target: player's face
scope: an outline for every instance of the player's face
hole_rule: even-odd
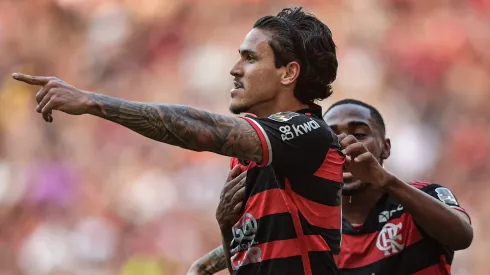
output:
[[[230,111],[236,114],[247,112],[262,115],[261,111],[274,101],[281,88],[281,81],[280,70],[275,67],[273,51],[269,44],[270,36],[268,33],[258,29],[252,29],[246,36],[242,44],[239,49],[240,58],[231,69],[230,73],[234,78],[233,88],[231,90],[231,94]]]
[[[366,146],[369,151],[382,163],[383,159],[389,155],[389,140],[385,139],[382,135],[377,123],[371,116],[370,110],[364,107],[352,104],[345,104],[334,107],[325,114],[324,118],[327,123],[337,135],[344,133],[348,135],[352,135]],[[353,177],[351,173],[344,172],[343,176],[344,182],[344,186],[342,191],[343,195],[348,196],[358,193],[364,190],[368,187],[368,183],[363,182]]]

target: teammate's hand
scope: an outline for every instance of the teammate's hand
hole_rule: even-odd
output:
[[[368,151],[364,144],[360,142],[352,135],[347,135],[343,134],[338,136],[342,148],[342,152],[346,157],[344,168],[347,172],[349,172],[356,178],[364,182],[371,183],[375,187],[381,188],[384,187],[388,179],[389,172],[385,170],[371,152]]]
[[[230,172],[226,183],[221,191],[220,200],[219,204],[216,211],[216,218],[221,229],[223,230],[227,230],[235,224],[239,217],[241,213],[242,208],[245,195],[246,172],[240,173],[240,168],[237,164]]]
[[[14,73],[12,76],[15,80],[21,81],[31,85],[42,86],[36,95],[37,106],[36,111],[41,114],[46,122],[53,122],[52,114],[52,110],[58,110],[73,115],[80,115],[86,113],[89,105],[90,92],[82,91],[54,77],[36,76],[25,75],[25,74]]]

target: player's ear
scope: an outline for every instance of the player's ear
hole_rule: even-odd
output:
[[[381,154],[381,158],[384,160],[388,158],[390,156],[391,152],[391,142],[389,138],[385,138],[384,140]]]
[[[289,63],[283,68],[283,69],[281,73],[281,83],[284,85],[290,85],[295,82],[298,77],[300,73],[300,66],[298,62],[294,61]]]

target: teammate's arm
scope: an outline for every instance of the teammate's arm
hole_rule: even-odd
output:
[[[465,213],[454,209],[424,192],[402,181],[395,176],[390,174],[383,183],[384,189],[395,197],[403,206],[406,211],[410,213],[419,227],[425,231],[428,235],[436,240],[440,243],[454,250],[458,250],[465,249],[470,246],[473,238],[473,230],[468,217]]]
[[[208,275],[216,273],[227,268],[226,258],[224,253],[223,246],[219,246],[204,256],[193,263],[188,272],[187,275]]]
[[[471,244],[473,236],[473,230],[471,226],[467,215],[457,210],[453,209],[448,205],[413,187],[399,179],[383,168],[376,159],[367,149],[367,148],[352,135],[346,136],[342,134],[339,138],[343,149],[343,153],[347,156],[347,164],[346,169],[356,177],[365,182],[369,182],[375,187],[384,189],[396,198],[406,211],[410,213],[417,224],[430,236],[442,244],[454,250],[466,249]]]
[[[232,228],[242,213],[244,204],[245,192],[246,176],[247,172],[241,172],[240,166],[236,165],[230,172],[228,176],[227,181],[223,187],[220,196],[220,200],[216,212],[216,217],[221,231],[223,252],[225,260],[225,268],[227,267],[231,275],[233,271],[231,260],[231,251],[230,247],[233,239]]]
[[[261,163],[263,150],[259,136],[250,124],[244,119],[216,114],[181,105],[159,104],[151,104],[135,102],[80,90],[56,78],[50,77],[39,77],[20,74],[13,74],[14,79],[33,85],[42,86],[36,97],[38,103],[37,110],[48,122],[52,121],[51,110],[59,110],[72,115],[91,114],[115,122],[151,139],[188,149],[196,151],[207,151]]]

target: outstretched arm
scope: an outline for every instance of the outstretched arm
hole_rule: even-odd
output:
[[[128,101],[99,94],[90,94],[88,113],[115,122],[151,139],[188,149],[196,151],[208,151],[228,156],[242,158],[260,163],[262,159],[262,152],[261,143],[258,135],[249,123],[243,119],[235,117],[221,115],[212,113],[186,106],[163,104],[150,104]]]
[[[36,96],[38,104],[36,110],[41,113],[46,121],[52,122],[51,111],[58,110],[72,115],[91,114],[115,122],[151,139],[188,149],[196,151],[208,151],[228,156],[240,158],[260,163],[262,159],[262,150],[260,138],[251,125],[244,119],[216,114],[186,106],[165,104],[151,104],[135,102],[80,90],[54,77],[47,77],[31,76],[20,74],[14,74],[12,78],[33,85],[42,86]]]
[[[223,248],[221,245],[193,263],[187,274],[188,275],[208,275],[216,273],[227,268],[227,263]]]

